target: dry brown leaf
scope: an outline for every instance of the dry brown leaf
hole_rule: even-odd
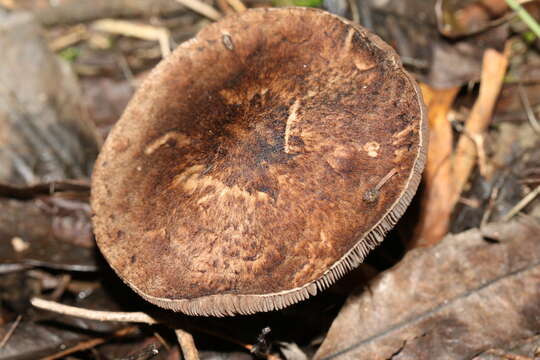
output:
[[[505,344],[501,347],[490,349],[474,357],[472,360],[537,360],[540,356],[540,335],[536,335],[531,337],[510,343],[511,344]]]
[[[462,359],[469,358],[492,347],[517,339],[532,336],[540,331],[540,223],[530,218],[509,223],[491,224],[482,230],[474,229],[458,235],[447,237],[435,247],[414,249],[395,267],[383,273],[370,284],[369,288],[351,295],[331,327],[314,359]]]
[[[64,199],[43,198],[32,201],[22,201],[7,199],[0,199],[0,264],[0,274],[21,267],[15,265],[34,266],[42,266],[51,268],[78,271],[95,271],[97,268],[94,243],[92,236],[90,220],[90,210],[88,204]]]
[[[452,129],[447,117],[449,111],[460,88],[457,87],[441,90],[432,88],[425,84],[421,84],[421,88],[428,111],[429,125],[429,141],[428,156],[423,178],[423,189],[421,197],[421,215],[413,235],[412,246],[422,246],[435,244],[447,233],[452,209],[449,205],[454,194],[451,164],[452,144]]]

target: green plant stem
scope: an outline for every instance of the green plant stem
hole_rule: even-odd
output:
[[[538,38],[540,38],[540,24],[528,13],[526,9],[522,6],[515,0],[506,0],[506,2],[510,8],[512,8],[523,22],[533,31]]]

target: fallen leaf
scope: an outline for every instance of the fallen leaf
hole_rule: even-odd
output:
[[[489,224],[482,231],[475,229],[456,235],[448,236],[439,244],[429,248],[418,248],[410,251],[398,265],[383,273],[368,285],[369,289],[363,289],[349,298],[331,327],[326,337],[314,359],[462,359],[469,358],[492,347],[515,339],[533,336],[540,331],[540,224],[537,219],[528,218],[508,223]]]
[[[540,356],[540,334],[526,339],[521,339],[518,341],[496,348],[490,349],[474,357],[473,360],[537,360]]]
[[[0,199],[0,259],[0,272],[4,269],[17,268],[13,265],[42,266],[58,269],[81,271],[95,271],[97,268],[94,243],[92,238],[89,209],[88,204],[75,202],[68,204],[49,203],[47,199],[32,201],[24,201]]]

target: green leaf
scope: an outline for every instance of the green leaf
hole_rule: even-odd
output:
[[[60,52],[59,55],[65,60],[71,63],[73,63],[77,58],[80,54],[80,50],[78,48],[74,47],[68,47]]]
[[[273,5],[277,7],[295,6],[306,7],[318,7],[322,6],[323,2],[323,0],[273,0]]]

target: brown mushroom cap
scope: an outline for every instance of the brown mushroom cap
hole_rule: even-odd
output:
[[[159,306],[188,314],[221,316],[279,309],[312,296],[358,265],[405,211],[418,185],[425,160],[426,142],[426,118],[421,96],[414,80],[405,72],[395,52],[372,33],[341,18],[319,10],[298,8],[252,10],[224,19],[203,29],[195,38],[181,45],[149,74],[109,136],[98,159],[93,177],[92,201],[96,239],[105,258],[122,279],[146,300]]]

